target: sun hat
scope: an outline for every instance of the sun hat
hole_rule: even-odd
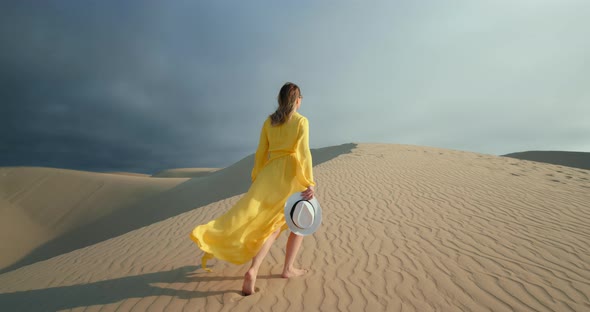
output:
[[[322,210],[316,196],[309,200],[304,200],[300,192],[296,192],[290,196],[286,202],[285,207],[285,216],[286,222],[292,232],[298,235],[303,236],[314,233],[320,225],[322,220]]]

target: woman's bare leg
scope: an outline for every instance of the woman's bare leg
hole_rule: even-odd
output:
[[[299,276],[305,274],[308,270],[294,268],[293,266],[295,258],[302,243],[303,237],[295,234],[291,232],[288,239],[286,248],[286,252],[284,268],[281,276],[284,278]]]
[[[263,260],[269,251],[272,244],[276,239],[280,232],[280,229],[279,229],[269,236],[256,256],[253,258],[251,266],[245,275],[242,292],[247,296],[253,294],[255,290],[255,283],[257,274],[260,266]]]

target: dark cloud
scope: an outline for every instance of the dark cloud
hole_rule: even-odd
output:
[[[224,166],[252,152],[252,139],[240,145],[240,150],[227,153],[227,144],[237,143],[239,124],[232,129],[226,125],[246,104],[235,101],[247,86],[232,88],[237,80],[227,68],[235,64],[235,71],[243,70],[234,56],[236,45],[246,44],[230,34],[240,28],[222,21],[220,17],[233,18],[230,14],[217,15],[223,10],[204,12],[196,5],[177,3],[169,8],[153,2],[104,2],[84,3],[68,1],[55,1],[42,3],[11,2],[2,9],[2,51],[0,55],[1,81],[0,97],[4,119],[0,126],[2,143],[1,165],[34,165],[93,170],[123,170],[151,172],[170,167],[197,166]]]

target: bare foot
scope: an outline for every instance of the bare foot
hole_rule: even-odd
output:
[[[308,272],[308,270],[306,269],[302,269],[292,268],[292,269],[284,271],[283,272],[281,276],[281,277],[285,278],[289,278],[294,277],[301,276]]]
[[[242,291],[243,296],[248,296],[254,293],[255,291],[255,287],[256,277],[257,273],[250,270],[245,274],[244,281]]]

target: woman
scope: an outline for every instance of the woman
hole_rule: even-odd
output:
[[[252,263],[245,275],[242,289],[244,296],[254,293],[256,277],[260,266],[272,244],[282,231],[288,229],[284,215],[284,206],[289,196],[295,192],[302,192],[302,197],[307,200],[314,198],[314,184],[312,168],[312,159],[309,147],[308,120],[297,112],[301,104],[302,95],[299,87],[293,83],[285,83],[278,94],[278,109],[266,119],[261,130],[259,143],[255,156],[255,161],[251,176],[252,184],[247,192],[233,207],[220,217],[206,224],[198,226],[192,231],[190,237],[205,253],[202,259],[202,267],[207,270],[206,261],[215,258],[240,265],[252,259]],[[290,232],[286,247],[286,254],[282,277],[287,278],[302,275],[308,271],[293,267],[294,260],[301,245],[303,237]]]

